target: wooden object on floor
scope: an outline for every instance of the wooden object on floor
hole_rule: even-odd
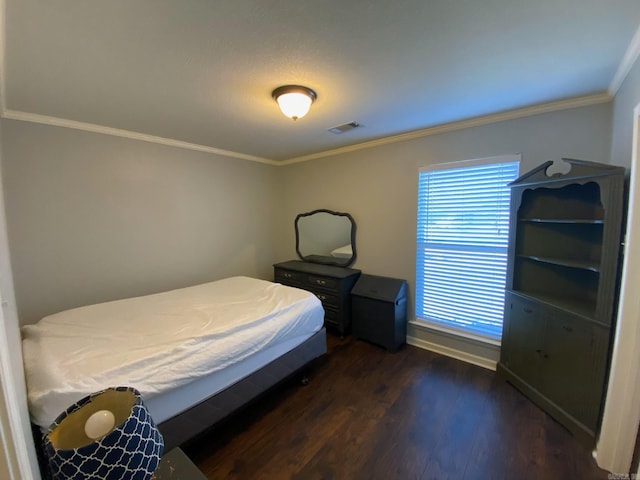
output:
[[[360,270],[342,267],[318,264],[295,260],[274,264],[274,278],[276,282],[310,291],[316,295],[321,301],[325,312],[325,326],[338,331],[342,337],[351,331],[351,289],[360,275]]]
[[[603,164],[564,159],[571,168],[567,174],[548,176],[545,172],[552,162],[545,163],[511,183],[511,211],[503,338],[499,371],[504,377],[591,447],[595,445],[605,391],[611,339],[613,334],[624,192],[624,168]]]
[[[202,473],[183,452],[180,448],[174,448],[163,456],[161,461],[151,480],[206,480],[206,478]]]
[[[342,341],[330,334],[328,355],[309,372],[310,382],[307,386],[291,383],[265,397],[261,403],[245,411],[184,449],[209,479],[364,479],[454,479],[458,480],[543,479],[607,479],[607,473],[597,467],[589,449],[578,443],[571,434],[494,372],[408,345],[394,355],[374,345],[349,338]]]

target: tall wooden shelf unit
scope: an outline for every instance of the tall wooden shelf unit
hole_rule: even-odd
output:
[[[621,229],[624,206],[624,168],[570,159],[562,159],[572,167],[568,173],[548,176],[547,171],[554,162],[546,162],[511,183],[511,210],[503,337],[498,371],[511,383],[587,444],[594,444],[599,425],[606,384],[617,297]]]

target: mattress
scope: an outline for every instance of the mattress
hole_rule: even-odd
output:
[[[24,358],[30,414],[35,424],[45,428],[70,405],[86,395],[110,386],[125,385],[134,387],[140,391],[146,403],[155,405],[151,413],[157,422],[199,400],[194,397],[206,395],[201,391],[197,396],[182,395],[180,391],[190,384],[197,391],[197,381],[206,377],[224,378],[213,389],[232,383],[260,363],[302,341],[322,328],[324,315],[320,301],[312,293],[279,284],[247,277],[234,277],[214,282],[157,294],[77,308],[46,317],[35,324],[22,327]],[[182,400],[172,408],[166,410],[162,397]],[[244,361],[245,369],[239,367]],[[155,418],[154,409],[160,417]]]

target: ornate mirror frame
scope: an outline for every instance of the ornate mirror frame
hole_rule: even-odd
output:
[[[300,259],[306,262],[343,267],[347,267],[353,264],[357,257],[355,238],[356,232],[356,224],[353,218],[350,214],[342,212],[338,212],[326,209],[319,209],[297,215],[294,224],[296,236],[296,251]],[[305,236],[301,229],[305,229],[303,223],[307,223],[313,215],[320,215],[319,219],[327,215],[342,217],[350,223],[350,233],[346,233],[337,238],[342,239],[349,244],[338,241],[339,245],[333,245],[327,248],[330,250],[313,253],[309,253],[305,244]],[[349,248],[350,248],[351,257],[343,257],[345,249],[348,256]],[[328,234],[327,238],[335,243],[336,239],[330,239]],[[327,232],[330,234],[334,232]]]

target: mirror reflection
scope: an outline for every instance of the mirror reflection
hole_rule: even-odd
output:
[[[296,250],[301,259],[308,262],[347,267],[356,260],[355,239],[355,223],[350,214],[321,209],[298,215],[295,220],[296,240]]]

